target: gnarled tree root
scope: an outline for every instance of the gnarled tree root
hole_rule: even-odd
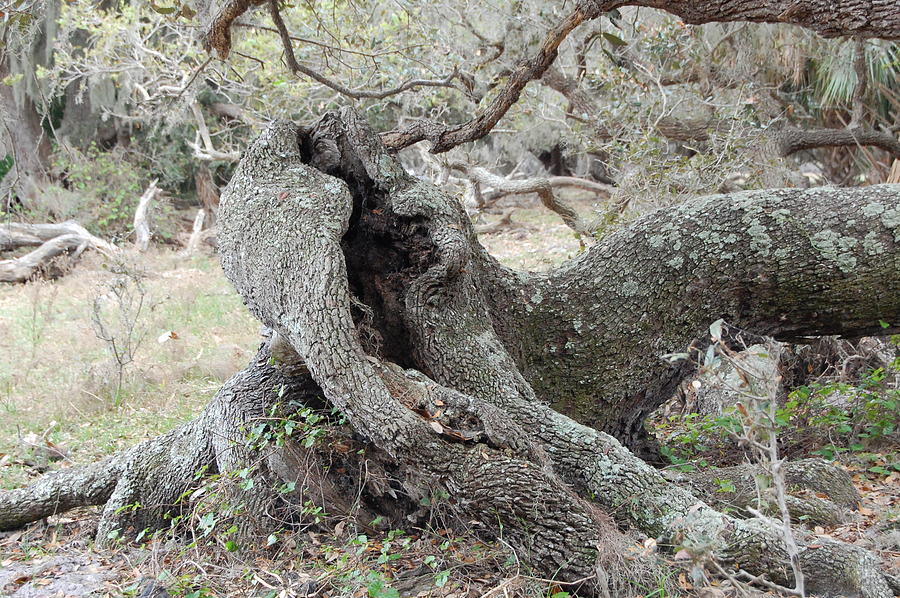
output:
[[[439,189],[408,176],[354,112],[326,115],[314,129],[302,133],[290,123],[275,123],[246,153],[221,201],[220,226],[223,267],[253,313],[282,337],[297,356],[287,360],[310,373],[279,381],[267,355],[229,383],[201,416],[143,454],[131,453],[103,516],[137,530],[148,522],[139,518],[175,507],[200,466],[221,474],[247,463],[240,447],[246,424],[263,415],[277,397],[276,387],[314,381],[322,397],[341,411],[355,432],[392,470],[401,495],[412,497],[430,487],[446,491],[464,520],[478,520],[487,532],[503,536],[534,569],[567,581],[590,577],[585,588],[599,595],[619,595],[655,576],[658,565],[649,560],[622,561],[630,540],[612,524],[636,528],[666,546],[714,556],[722,563],[784,585],[791,584],[790,559],[780,531],[763,520],[741,520],[719,512],[642,461],[611,436],[578,423],[541,402],[504,343],[514,329],[502,341],[484,295],[492,281],[481,277],[488,267],[462,207]],[[800,561],[807,569],[811,592],[885,598],[893,594],[875,556],[853,546],[801,536]],[[304,474],[297,460],[282,459],[277,466],[267,457],[264,471],[280,478]],[[390,491],[381,491],[383,509]],[[195,449],[184,457],[179,447]]]
[[[861,499],[848,473],[839,466],[820,459],[806,459],[784,463],[783,469],[788,489],[791,494],[787,499],[788,507],[793,520],[810,524],[836,525],[850,521]],[[666,478],[682,486],[714,507],[748,517],[748,507],[768,513],[775,503],[765,494],[760,505],[755,476],[766,475],[759,466],[745,464],[730,467],[718,468],[686,473],[666,472]]]

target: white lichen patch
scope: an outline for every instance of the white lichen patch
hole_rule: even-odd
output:
[[[873,231],[868,233],[867,233],[863,240],[863,247],[867,255],[874,256],[880,255],[885,253],[886,249],[885,245],[880,240],[878,234]]]
[[[772,211],[772,216],[776,222],[780,224],[783,224],[789,220],[791,214],[790,210],[783,208]]]
[[[772,240],[766,228],[759,220],[753,219],[747,229],[747,233],[750,237],[750,248],[755,251],[760,255],[764,257],[769,256],[771,248],[773,244]]]
[[[881,223],[887,228],[894,231],[894,240],[900,243],[900,210],[893,208],[892,209],[886,210],[881,214]]]
[[[872,202],[862,207],[861,211],[864,215],[869,217],[873,217],[877,216],[881,214],[885,211],[885,206],[879,202]]]
[[[856,267],[857,261],[852,251],[860,242],[855,238],[843,236],[836,232],[829,229],[818,232],[811,237],[811,245],[825,258],[836,263],[839,268],[842,272],[850,272]]]

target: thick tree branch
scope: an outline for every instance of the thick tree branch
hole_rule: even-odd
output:
[[[889,153],[893,158],[900,159],[900,144],[894,131],[878,131],[864,123],[865,99],[868,87],[868,75],[865,50],[865,40],[859,37],[855,42],[853,66],[856,78],[856,84],[852,99],[851,120],[844,129],[820,129],[804,130],[790,126],[777,133],[776,137],[782,157],[801,151],[823,147],[875,146]]]
[[[452,82],[459,73],[455,68],[448,76],[440,80],[415,79],[407,81],[394,88],[385,90],[354,90],[326,77],[320,73],[301,64],[297,60],[293,50],[292,39],[278,8],[278,0],[269,0],[270,14],[282,41],[286,62],[290,71],[295,74],[303,74],[345,96],[354,99],[382,99],[421,87],[452,87]]]
[[[76,507],[103,504],[112,493],[122,469],[129,451],[112,456],[82,468],[69,468],[49,473],[30,486],[24,488],[0,492],[0,530],[14,529],[36,520],[63,512]]]
[[[714,22],[736,22],[745,21],[761,23],[789,23],[810,29],[825,37],[854,36],[887,39],[900,39],[900,4],[892,0],[733,0],[726,1],[707,0],[637,0],[624,3],[633,6],[642,6],[656,8],[674,14],[690,24],[702,24]]]
[[[675,208],[657,211],[602,239],[585,254],[557,270],[538,277],[506,276],[501,269],[490,278],[503,282],[488,296],[495,296],[495,325],[538,395],[586,423],[609,431],[635,449],[642,443],[644,418],[666,400],[690,369],[686,361],[668,362],[662,356],[684,352],[697,338],[702,340],[711,321],[721,317],[746,330],[787,340],[820,335],[860,336],[885,333],[878,322],[900,323],[900,185],[881,185],[855,189],[768,190],[699,198]],[[601,313],[600,324],[589,324]]]
[[[878,131],[867,126],[858,126],[839,129],[819,129],[805,130],[794,127],[787,127],[775,135],[782,156],[787,156],[800,151],[824,147],[838,147],[875,146],[889,153],[896,159],[900,159],[900,143],[895,134],[882,131]]]
[[[206,52],[216,51],[222,60],[228,58],[232,47],[231,30],[232,23],[253,6],[261,5],[265,0],[225,0],[220,3],[216,0],[210,0],[206,8],[203,20],[205,24],[201,32],[201,40]]]

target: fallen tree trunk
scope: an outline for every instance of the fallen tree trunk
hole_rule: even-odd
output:
[[[89,245],[89,241],[79,235],[65,234],[54,238],[44,243],[37,249],[21,257],[0,261],[0,282],[15,283],[27,282],[32,279],[43,269],[48,267],[53,259],[61,255],[71,252],[79,253]]]
[[[0,252],[30,246],[38,246],[56,237],[63,235],[77,235],[89,241],[92,246],[111,252],[118,251],[115,246],[91,234],[83,227],[75,221],[68,221],[56,224],[36,224],[5,222],[0,225]]]
[[[113,254],[119,250],[113,245],[91,234],[76,222],[68,221],[57,224],[3,223],[0,227],[0,251],[32,246],[40,246],[32,252],[19,257],[0,261],[0,282],[20,283],[29,281],[50,265],[54,259],[62,255],[72,253],[76,256],[87,247]]]

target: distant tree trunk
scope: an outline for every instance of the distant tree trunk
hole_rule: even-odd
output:
[[[215,224],[220,199],[218,187],[216,186],[211,172],[206,165],[201,165],[198,169],[195,175],[195,182],[198,199],[207,216],[205,226],[209,227]]]
[[[35,200],[48,181],[51,148],[49,139],[41,125],[41,117],[33,101],[26,97],[18,99],[12,85],[1,84],[0,89],[0,108],[6,131],[13,147],[5,149],[15,160],[14,167],[3,181],[7,184],[14,183],[13,192],[24,202]],[[0,48],[0,81],[10,75],[9,62],[6,52]]]

